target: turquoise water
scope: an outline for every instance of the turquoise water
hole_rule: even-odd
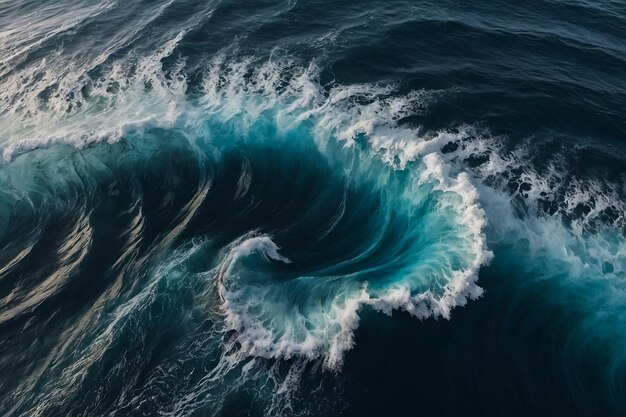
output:
[[[192,2],[0,2],[0,248],[0,415],[430,415],[620,415],[626,413],[626,263],[625,204],[626,8],[619,2],[534,1],[469,5],[458,2]]]

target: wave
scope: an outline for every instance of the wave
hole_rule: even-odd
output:
[[[527,281],[547,281],[555,293],[574,294],[584,308],[584,328],[605,320],[595,331],[600,340],[626,336],[615,330],[624,323],[611,312],[622,309],[622,280],[626,274],[623,189],[615,180],[577,178],[568,164],[565,150],[542,168],[528,159],[537,152],[528,142],[506,150],[503,139],[471,125],[428,133],[406,120],[425,111],[440,92],[416,91],[401,95],[393,85],[321,85],[319,68],[276,56],[268,60],[223,52],[208,62],[200,81],[189,81],[183,60],[165,67],[185,33],[178,34],[151,56],[103,64],[97,81],[79,72],[57,84],[55,94],[42,94],[47,88],[10,82],[0,110],[3,162],[0,171],[2,245],[5,249],[0,278],[0,326],[8,332],[26,331],[24,340],[33,342],[41,328],[52,325],[55,334],[31,364],[22,357],[20,375],[0,387],[13,392],[7,415],[69,413],[83,408],[97,413],[114,404],[122,411],[141,404],[147,395],[160,396],[155,380],[172,389],[170,398],[158,411],[184,414],[201,403],[220,409],[222,398],[247,384],[258,384],[274,393],[266,411],[289,412],[289,398],[308,365],[320,362],[324,368],[337,371],[353,342],[363,309],[389,314],[401,310],[419,318],[450,318],[454,309],[482,296],[478,272],[491,262],[517,269]],[[617,397],[620,390],[618,378],[625,356],[615,342],[607,377]],[[128,382],[95,401],[87,386],[96,379]],[[144,375],[131,375],[133,369],[158,357],[161,364]],[[55,299],[79,294],[79,301],[56,307]],[[187,371],[191,376],[176,389],[171,382]],[[156,341],[165,343],[165,353],[156,351]],[[208,370],[204,375],[192,375],[195,367]]]

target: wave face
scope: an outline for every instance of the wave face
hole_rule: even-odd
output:
[[[88,415],[366,415],[421,413],[447,415],[619,415],[626,412],[626,157],[624,153],[626,89],[626,9],[619,4],[527,1],[516,5],[462,6],[452,2],[335,3],[138,2],[64,0],[56,3],[0,3],[0,248],[0,414],[9,416]]]

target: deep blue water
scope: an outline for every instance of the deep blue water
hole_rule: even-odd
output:
[[[516,2],[408,1],[235,1],[0,0],[0,416],[290,416],[385,416],[390,415],[487,416],[626,416],[626,3],[621,1],[525,0]]]

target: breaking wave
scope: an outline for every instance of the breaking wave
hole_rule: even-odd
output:
[[[626,275],[623,189],[619,179],[577,177],[566,148],[551,152],[555,157],[540,165],[531,159],[542,152],[527,142],[511,146],[482,127],[464,126],[428,132],[413,121],[446,91],[400,91],[394,84],[324,84],[317,65],[302,66],[284,56],[261,59],[228,50],[217,54],[191,79],[185,60],[175,58],[174,50],[186,33],[182,31],[151,55],[130,61],[101,56],[70,73],[39,75],[45,64],[11,72],[1,60],[4,91],[0,97],[0,134],[4,159],[0,171],[0,240],[3,247],[0,274],[0,324],[3,352],[22,350],[25,354],[12,357],[13,378],[0,380],[1,391],[11,393],[0,409],[7,415],[95,414],[114,408],[119,415],[131,409],[174,414],[217,413],[227,397],[247,388],[259,393],[260,408],[270,415],[294,412],[292,400],[308,370],[339,372],[346,352],[355,347],[354,335],[364,308],[389,315],[400,310],[420,319],[453,317],[454,309],[482,296],[478,271],[490,264],[498,271],[513,269],[528,282],[545,282],[550,292],[579,300],[582,319],[567,354],[575,361],[584,351],[583,333],[608,346],[607,379],[616,399],[624,388],[619,376],[625,367],[623,313]]]

